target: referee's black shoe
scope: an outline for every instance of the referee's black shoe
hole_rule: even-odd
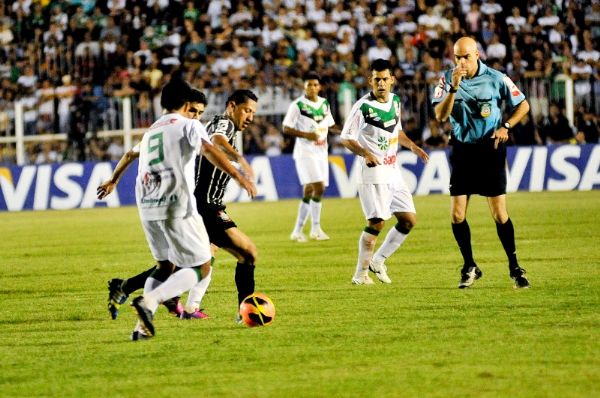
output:
[[[525,277],[526,270],[522,268],[518,267],[510,269],[510,276],[514,281],[514,288],[530,288],[530,284],[526,276]]]
[[[461,289],[467,288],[471,286],[474,282],[476,280],[482,277],[482,271],[475,265],[468,266],[464,265],[461,271],[461,278],[460,282],[458,286]]]

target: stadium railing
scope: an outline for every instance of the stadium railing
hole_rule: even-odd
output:
[[[103,140],[121,136],[125,152],[131,148],[155,118],[160,108],[156,103],[156,98],[146,99],[143,104],[135,97],[108,97],[100,103],[95,103],[95,114],[86,127],[86,137],[97,137]],[[14,162],[18,165],[26,165],[27,145],[49,141],[58,142],[69,142],[69,137],[67,133],[25,135],[24,107],[22,102],[16,101],[13,109],[0,109],[0,153],[8,147],[15,153]],[[573,82],[568,75],[558,75],[554,79],[526,78],[517,83],[524,92],[532,105],[532,112],[537,112],[541,117],[546,116],[549,103],[554,102],[564,103],[567,118],[573,124],[574,107]],[[419,83],[412,81],[404,81],[397,84],[396,91],[402,98],[403,119],[413,118],[421,127],[427,123],[430,110],[430,99],[436,84]],[[267,117],[270,122],[278,127],[290,103],[300,92],[285,92],[279,87],[270,86],[255,90],[260,98],[256,115]],[[223,112],[227,93],[209,93],[205,115],[209,116]],[[337,120],[342,124],[343,115],[347,114],[348,101],[338,102],[337,93],[328,91],[327,96],[330,101]],[[357,92],[358,97],[366,93],[369,89],[362,89]],[[53,120],[48,123],[57,127],[57,121]]]

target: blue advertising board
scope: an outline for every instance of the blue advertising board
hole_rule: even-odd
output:
[[[44,165],[12,166],[0,167],[0,211],[7,211],[112,207],[135,204],[134,186],[137,167],[133,164],[123,176],[116,191],[104,200],[96,199],[96,187],[109,178],[115,165],[110,162],[88,162],[84,163],[61,163]],[[507,159],[508,175],[507,191],[570,191],[600,189],[600,145],[564,145],[556,146],[509,147]],[[248,158],[255,172],[259,200],[271,201],[301,197],[302,191],[291,155],[283,155],[278,157],[255,156]],[[450,170],[447,158],[448,150],[430,151],[430,161],[425,165],[411,152],[401,151],[397,157],[405,180],[415,195],[447,194]],[[353,155],[329,156],[330,174],[330,184],[325,193],[328,197],[350,198],[357,196],[356,177],[358,163]],[[250,200],[237,184],[231,183],[225,198],[226,202]]]

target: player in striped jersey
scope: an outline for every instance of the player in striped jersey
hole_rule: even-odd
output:
[[[309,237],[316,240],[328,240],[329,236],[324,233],[320,225],[321,211],[322,206],[321,199],[325,189],[328,185],[329,179],[328,151],[327,138],[329,128],[335,125],[329,103],[326,99],[318,95],[321,87],[319,74],[310,71],[304,78],[304,95],[294,100],[290,105],[283,121],[283,131],[285,135],[296,137],[293,155],[299,180],[303,187],[303,197],[300,203],[295,226],[290,238],[294,241],[301,242],[307,242],[306,238],[302,231],[310,212],[312,222],[311,231]]]
[[[198,153],[212,162],[219,168],[233,177],[253,197],[256,193],[255,185],[232,166],[225,155],[211,143],[204,127],[199,121],[186,117],[192,104],[190,100],[192,89],[185,81],[173,78],[163,89],[161,95],[161,105],[167,111],[145,133],[138,147],[138,172],[136,180],[136,200],[145,235],[152,253],[159,265],[157,269],[146,281],[143,295],[133,300],[132,305],[137,312],[139,321],[132,335],[133,340],[152,337],[155,333],[153,318],[159,304],[192,288],[198,281],[208,276],[211,270],[211,253],[210,242],[202,219],[198,214],[193,196],[194,184],[194,154]],[[116,184],[126,165],[120,161],[110,182]],[[100,186],[98,194],[102,196],[109,193],[108,186]],[[179,268],[176,273],[172,273],[174,266]]]
[[[359,254],[355,273],[351,282],[357,285],[374,284],[367,272],[371,269],[382,283],[391,283],[384,261],[398,249],[416,223],[416,212],[411,193],[403,179],[397,161],[398,144],[408,148],[425,162],[429,159],[427,154],[405,135],[401,125],[400,97],[390,92],[395,82],[389,60],[378,59],[371,63],[369,81],[372,91],[357,101],[345,123],[341,134],[342,144],[357,156],[360,167],[358,190],[363,212],[368,222],[359,239]],[[377,238],[385,223],[393,214],[398,222],[388,233],[381,247],[373,254]]]
[[[222,201],[231,177],[223,172],[202,156],[197,158],[196,187],[194,194],[196,198],[197,208],[204,221],[212,244],[225,250],[237,258],[237,264],[235,272],[235,281],[238,293],[238,306],[245,297],[254,292],[255,285],[254,272],[257,255],[257,250],[255,245],[249,237],[240,230],[226,212],[226,206]],[[246,129],[253,120],[257,105],[258,98],[251,90],[236,90],[228,99],[224,114],[215,116],[207,125],[207,130],[212,143],[220,148],[232,162],[238,163],[245,175],[253,180],[253,173],[251,167],[240,153],[236,140],[236,134]],[[195,295],[200,301],[204,293],[198,293],[193,290],[189,293]]]

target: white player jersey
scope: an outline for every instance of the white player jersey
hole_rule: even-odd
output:
[[[199,121],[186,118],[178,114],[172,113],[161,116],[144,135],[139,145],[139,155],[138,174],[136,180],[136,199],[141,219],[152,221],[186,217],[196,212],[196,206],[193,194],[194,188],[194,160],[202,140],[210,143],[205,127]]]
[[[376,156],[381,164],[375,167],[367,167],[364,157],[359,157],[361,169],[358,183],[381,184],[387,184],[392,183],[399,178],[399,170],[396,163],[398,148],[398,134],[402,129],[401,122],[400,99],[396,94],[390,93],[387,103],[378,102],[370,92],[355,103],[345,123],[340,138],[357,141],[362,147],[366,148]]]
[[[311,101],[303,95],[293,101],[290,105],[283,121],[283,125],[304,132],[310,132],[314,131],[318,133],[320,137],[317,141],[308,140],[300,137],[296,137],[293,154],[294,159],[305,157],[322,156],[327,156],[327,142],[328,128],[336,124],[331,114],[329,102],[324,98],[318,96],[316,102]]]

